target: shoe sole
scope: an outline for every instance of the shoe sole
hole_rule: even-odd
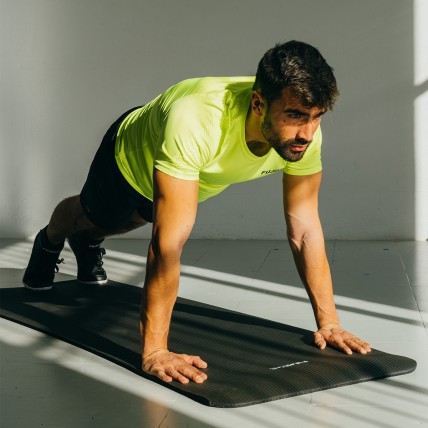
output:
[[[24,283],[22,283],[25,288],[32,291],[48,291],[52,289],[53,287],[53,285],[45,287],[31,287],[28,285]]]
[[[108,281],[107,279],[103,280],[89,281],[84,281],[77,279],[77,282],[81,284],[92,285],[103,285],[107,283]]]

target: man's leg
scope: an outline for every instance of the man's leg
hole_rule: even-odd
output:
[[[41,230],[36,236],[33,246],[29,262],[24,274],[23,281],[23,285],[27,288],[32,290],[41,291],[49,290],[52,288],[55,274],[58,270],[58,264],[64,260],[59,258],[67,235],[93,226],[86,217],[81,209],[79,196],[74,196],[64,200],[55,208],[48,226]]]
[[[77,277],[79,282],[90,284],[103,284],[107,282],[107,275],[103,268],[102,258],[106,251],[100,246],[105,237],[130,231],[148,224],[139,214],[137,210],[133,211],[127,223],[122,227],[112,230],[108,230],[97,227],[88,219],[80,204],[80,196],[72,196],[59,203],[52,215],[48,226],[41,230],[36,237],[29,263],[24,275],[23,284],[27,288],[38,291],[51,289],[53,285],[54,275],[58,270],[58,264],[64,261],[59,257],[64,245],[65,239],[68,238],[69,243],[76,257],[78,265],[78,273]]]
[[[149,206],[150,215],[146,218],[151,219],[151,202],[142,196],[130,186],[121,173],[115,159],[115,149],[116,133],[122,121],[134,109],[130,109],[112,124],[105,135],[91,165],[86,181],[79,196],[72,196],[60,202],[53,212],[48,226],[41,230],[36,237],[28,266],[24,275],[23,282],[26,287],[35,290],[47,290],[52,288],[55,272],[58,271],[59,256],[67,237],[77,260],[78,266],[78,282],[93,283],[101,284],[107,282],[107,276],[102,266],[102,257],[106,252],[100,245],[105,236],[129,231],[145,224],[144,220],[136,218],[134,212],[140,205]]]
[[[88,219],[81,206],[80,201],[80,196],[76,195],[68,198],[59,203],[52,215],[46,230],[46,234],[49,241],[53,246],[57,246],[64,242],[65,239],[81,231],[86,231],[89,237],[95,240],[102,240],[108,236],[125,233],[143,226],[148,223],[139,214],[137,210],[134,210],[127,224],[123,227],[112,230],[108,230],[97,227]]]
[[[49,242],[54,246],[57,246],[64,243],[64,240],[68,237],[80,231],[94,228],[95,226],[87,217],[82,208],[80,202],[80,196],[76,195],[68,198],[60,202],[55,209],[52,215],[46,230],[46,234]]]
[[[104,229],[94,226],[86,228],[87,218],[79,216],[78,224],[77,228],[85,227],[85,229],[81,229],[68,237],[68,242],[76,257],[78,270],[77,275],[77,282],[85,284],[96,284],[101,285],[107,283],[107,275],[103,267],[103,261],[102,259],[105,254],[105,249],[101,247],[103,240],[108,236],[125,233],[145,225],[147,222],[141,218],[136,210],[134,210],[127,222],[119,228],[111,229]]]
[[[94,226],[87,229],[87,233],[92,239],[97,240],[103,240],[107,237],[115,235],[127,233],[128,232],[139,228],[149,223],[141,217],[138,210],[134,210],[130,218],[127,223],[124,227],[112,230],[108,230],[100,228]]]

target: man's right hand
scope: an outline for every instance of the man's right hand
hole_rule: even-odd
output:
[[[199,356],[193,356],[185,354],[178,354],[165,350],[159,350],[143,357],[143,371],[148,374],[154,375],[166,382],[177,381],[183,384],[187,384],[189,381],[193,381],[197,383],[202,383],[207,379],[207,375],[199,370],[207,367],[207,363],[202,360]]]

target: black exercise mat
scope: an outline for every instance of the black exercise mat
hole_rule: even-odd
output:
[[[366,356],[355,354],[349,356],[330,348],[321,351],[312,344],[312,332],[294,327],[180,298],[175,305],[170,333],[170,347],[173,351],[199,355],[210,364],[206,372],[210,378],[204,383],[182,385],[176,382],[166,384],[152,377],[150,379],[203,404],[216,407],[240,407],[366,381],[409,373],[415,370],[416,362],[411,359],[374,350]],[[33,292],[18,286],[0,289],[0,316],[54,336],[105,358],[145,377],[141,370],[138,326],[141,289],[137,287],[113,282],[103,287],[91,287],[79,285],[74,281],[58,282],[53,290],[48,292]]]

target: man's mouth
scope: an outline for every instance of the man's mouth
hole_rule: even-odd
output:
[[[293,151],[297,152],[301,152],[305,151],[308,145],[309,144],[291,144],[290,147],[291,147]]]

